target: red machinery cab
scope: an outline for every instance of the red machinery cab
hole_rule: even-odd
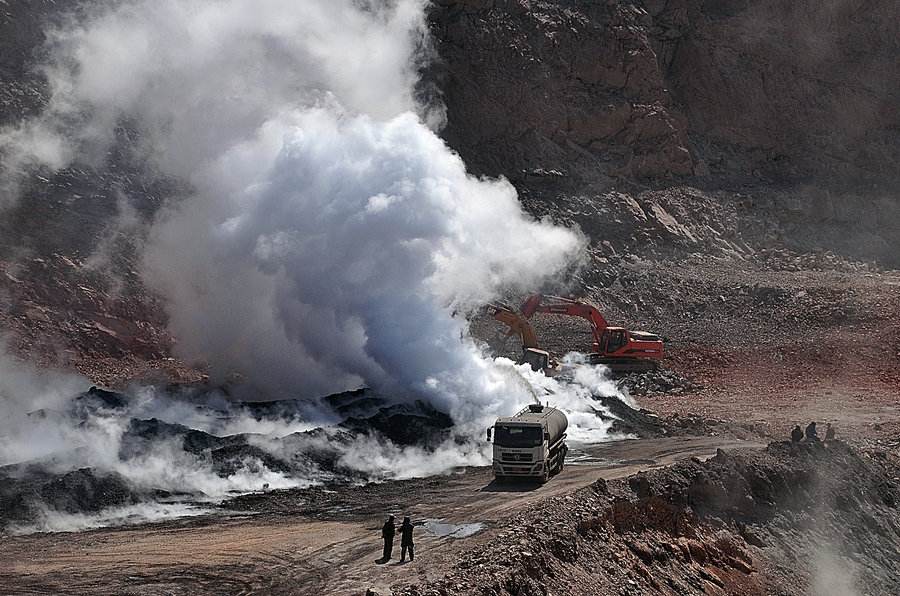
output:
[[[642,371],[658,368],[659,362],[663,357],[663,342],[661,337],[651,333],[639,331],[630,331],[621,327],[607,327],[600,332],[598,340],[593,343],[594,352],[589,355],[590,363],[595,364],[604,364],[619,372]]]

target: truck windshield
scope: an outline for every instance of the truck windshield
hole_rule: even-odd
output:
[[[495,434],[494,441],[496,445],[503,447],[534,447],[540,445],[543,440],[543,432],[541,426],[525,426],[503,425],[497,425],[495,429]]]

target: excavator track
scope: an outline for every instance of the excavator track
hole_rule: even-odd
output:
[[[658,361],[645,359],[630,359],[604,358],[599,354],[589,354],[589,362],[592,364],[602,364],[608,367],[614,374],[625,374],[637,372],[646,372],[660,369],[660,365]]]

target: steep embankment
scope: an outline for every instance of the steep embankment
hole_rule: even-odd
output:
[[[867,594],[893,594],[899,589],[897,551],[900,546],[900,496],[897,459],[883,453],[861,454],[840,443],[773,443],[763,451],[720,452],[705,463],[696,459],[619,481],[599,482],[572,495],[549,499],[507,520],[496,540],[473,550],[444,579],[396,589],[395,594],[413,595],[432,593],[514,595],[565,594],[794,594],[798,593]]]

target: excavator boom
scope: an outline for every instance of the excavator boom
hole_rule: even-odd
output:
[[[501,303],[493,303],[488,306],[489,312],[494,319],[507,325],[509,329],[507,336],[517,335],[521,338],[523,349],[538,348],[538,343],[536,335],[528,319],[520,313]]]
[[[595,351],[599,348],[603,331],[608,327],[608,323],[599,310],[591,305],[563,297],[548,295],[535,294],[527,298],[520,309],[525,318],[530,318],[534,313],[556,314],[585,318],[591,325]]]
[[[564,297],[535,294],[527,298],[518,311],[500,302],[488,305],[489,312],[494,319],[508,326],[507,338],[515,334],[521,338],[524,353],[523,360],[530,362],[535,370],[542,368],[546,371],[553,368],[550,364],[551,356],[539,348],[536,335],[530,323],[530,318],[536,313],[555,314],[579,317],[590,322],[593,338],[592,353],[588,355],[591,364],[605,364],[616,372],[627,372],[649,370],[657,367],[657,363],[663,356],[663,341],[658,335],[644,332],[632,332],[620,327],[610,327],[606,320],[595,306]]]
[[[520,309],[523,316],[530,319],[535,313],[555,314],[579,317],[590,322],[593,339],[591,362],[605,364],[617,371],[630,371],[656,368],[656,362],[663,358],[663,343],[661,337],[645,332],[631,332],[622,328],[609,326],[606,320],[596,307],[586,303],[564,297],[533,294],[526,299]]]

